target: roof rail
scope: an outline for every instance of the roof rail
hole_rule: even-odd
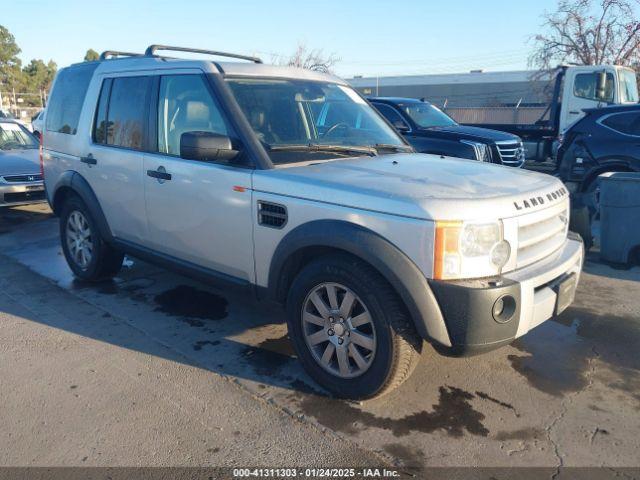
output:
[[[110,57],[114,57],[127,56],[129,57],[142,56],[142,54],[136,53],[127,52],[110,50],[106,50],[101,53],[99,57],[99,60],[105,60]]]
[[[234,58],[249,61],[260,64],[264,62],[258,57],[247,56],[238,54],[209,50],[183,47],[168,46],[166,45],[157,45],[155,44],[148,47],[145,52],[145,56],[155,56],[157,50],[174,51],[196,53],[206,54],[210,55]]]

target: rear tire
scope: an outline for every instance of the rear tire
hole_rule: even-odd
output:
[[[320,385],[337,397],[359,400],[381,396],[401,385],[412,373],[420,357],[423,341],[417,334],[404,305],[388,282],[373,268],[355,257],[345,254],[331,254],[316,259],[303,268],[294,280],[287,298],[287,320],[290,337],[300,360],[307,373]],[[315,307],[319,297],[323,303],[321,307],[326,307],[325,315]],[[344,323],[340,322],[340,317],[344,317]]]
[[[95,282],[111,278],[119,272],[122,266],[124,254],[116,250],[104,241],[100,234],[95,221],[83,201],[75,195],[65,201],[60,217],[60,235],[62,247],[67,262],[76,277],[86,281]]]

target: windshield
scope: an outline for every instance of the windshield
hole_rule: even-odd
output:
[[[14,119],[14,117],[8,112],[1,110],[0,111],[0,118]]]
[[[3,150],[17,149],[32,148],[38,148],[37,140],[23,129],[20,125],[12,123],[0,123],[0,149]]]
[[[330,83],[302,80],[260,79],[228,79],[232,92],[254,131],[269,153],[275,164],[322,158],[334,158],[338,156],[359,156],[369,153],[376,154],[378,148],[405,150],[410,149],[377,112],[350,87]]]
[[[427,103],[412,103],[410,104],[402,104],[400,105],[404,110],[419,127],[423,128],[456,126],[458,124],[447,115],[434,105]]]
[[[630,70],[620,70],[621,96],[621,103],[638,103],[639,99],[638,92],[638,87],[635,72]]]

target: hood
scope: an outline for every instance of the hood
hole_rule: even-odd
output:
[[[417,130],[423,132],[431,136],[442,138],[455,139],[463,139],[467,140],[488,142],[509,141],[519,141],[520,139],[515,135],[501,131],[477,127],[457,125],[446,127],[435,127]]]
[[[426,220],[474,220],[507,218],[545,208],[562,200],[567,194],[562,194],[558,199],[522,209],[523,202],[532,198],[549,194],[563,188],[563,184],[556,178],[549,175],[480,162],[433,155],[411,153],[330,161],[309,165],[280,167],[275,169],[255,171],[253,177],[253,190],[332,204]]]
[[[20,174],[40,174],[39,153],[38,148],[33,149],[22,149],[0,150],[0,176]]]

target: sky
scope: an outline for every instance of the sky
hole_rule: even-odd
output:
[[[526,69],[531,46],[530,38],[540,30],[541,16],[546,11],[554,11],[558,0],[398,0],[394,1],[330,0],[262,0],[105,0],[98,2],[75,0],[19,0],[17,8],[3,8],[0,24],[8,28],[22,50],[20,56],[25,64],[32,59],[53,60],[61,67],[82,60],[87,49],[106,50],[143,51],[149,44],[158,43],[258,55],[268,62],[278,56],[289,56],[301,42],[311,49],[322,49],[325,54],[334,54],[341,59],[333,70],[345,79],[356,75],[371,76],[464,72],[474,69],[493,71]]]

